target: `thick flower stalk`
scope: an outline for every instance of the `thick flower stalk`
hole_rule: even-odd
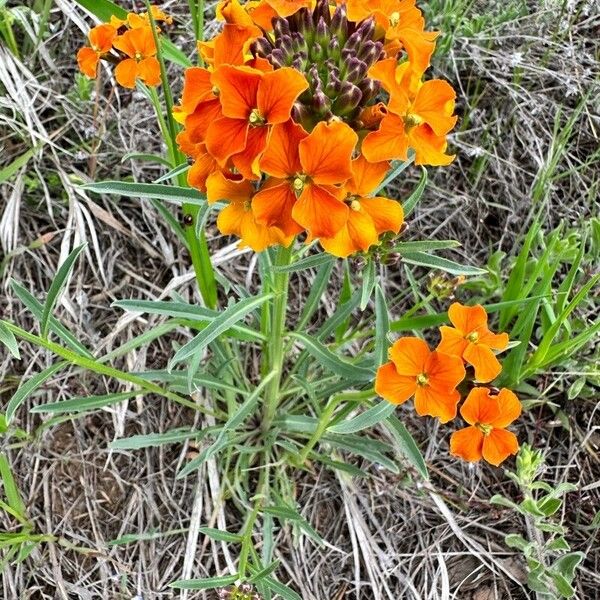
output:
[[[225,23],[216,38],[198,45],[206,67],[191,67],[186,73],[182,99],[174,114],[183,127],[178,139],[181,150],[193,160],[187,182],[207,195],[209,202],[222,201],[231,204],[217,221],[222,233],[238,235],[242,243],[259,252],[272,245],[290,245],[296,235],[304,235],[307,241],[319,240],[324,250],[342,258],[378,245],[384,233],[398,234],[404,221],[400,202],[375,195],[393,160],[406,160],[412,152],[418,165],[446,165],[454,158],[446,153],[447,135],[454,126],[454,92],[448,83],[438,80],[422,81],[435,46],[436,33],[425,31],[423,18],[414,0],[376,1],[274,0],[249,1],[222,0],[216,13]]]

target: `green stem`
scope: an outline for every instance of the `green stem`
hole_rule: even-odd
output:
[[[30,333],[6,321],[0,322],[16,336],[24,340],[46,349],[61,357],[70,363],[84,368],[95,373],[131,383],[138,386],[142,389],[162,396],[183,406],[208,414],[214,414],[204,407],[177,394],[142,378],[103,364],[96,360],[82,356],[68,349]]]
[[[275,416],[280,399],[280,387],[282,379],[283,364],[285,355],[284,350],[284,343],[289,277],[289,272],[274,272],[272,290],[273,294],[271,319],[267,351],[269,371],[276,372],[266,391],[262,427],[263,432],[268,432]],[[290,265],[292,258],[293,242],[288,248],[280,247],[275,264],[278,267]]]
[[[374,395],[373,389],[356,392],[345,392],[332,396],[320,417],[316,429],[306,445],[298,455],[296,460],[299,466],[303,465],[314,446],[318,443],[330,424],[334,413],[339,404],[345,401],[357,401],[370,400]]]
[[[200,207],[184,203],[182,206],[184,218],[189,215],[191,219],[191,223],[185,227],[185,236],[200,293],[206,306],[212,309],[216,308],[218,299],[216,279],[205,234],[202,230],[197,236],[196,228]],[[177,166],[185,160],[178,148],[177,141],[178,126],[173,116],[174,101],[167,74],[165,63],[155,22],[151,12],[151,6],[149,0],[145,0],[153,32],[160,69],[166,112],[166,121],[170,139],[171,159],[173,166]],[[184,173],[178,177],[179,185],[187,186],[187,179]]]

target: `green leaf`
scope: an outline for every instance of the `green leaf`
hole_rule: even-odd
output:
[[[219,529],[208,527],[200,527],[199,532],[205,535],[214,540],[235,543],[240,543],[243,541],[243,537],[239,535],[231,533],[227,531]]]
[[[314,358],[318,361],[319,365],[325,368],[345,379],[352,381],[372,381],[374,377],[373,370],[355,365],[342,359],[315,339],[304,334],[294,332],[289,335],[298,340],[310,354]]]
[[[17,341],[12,332],[8,329],[0,322],[0,343],[4,344],[15,359],[20,359],[20,354]]]
[[[275,560],[268,566],[252,575],[250,582],[254,583],[258,582],[268,576],[276,570],[280,563],[280,560]]]
[[[547,545],[548,550],[557,552],[562,551],[570,551],[570,546],[563,536],[556,538]]]
[[[82,188],[95,193],[146,199],[157,199],[179,205],[184,204],[190,204],[203,207],[206,203],[206,197],[193,188],[182,187],[162,184],[149,184],[132,182],[114,181],[104,181],[84,185]]]
[[[397,445],[397,449],[420,474],[425,479],[429,479],[426,463],[414,439],[400,420],[393,414],[387,418],[388,429],[392,435]]]
[[[282,521],[289,520],[297,524],[306,534],[309,537],[319,544],[323,543],[323,539],[319,535],[303,516],[294,509],[285,505],[273,505],[262,508],[262,512],[275,517]]]
[[[580,563],[585,559],[585,554],[582,552],[573,552],[560,557],[556,560],[552,567],[553,570],[563,575],[569,582],[574,580],[575,572]]]
[[[531,543],[522,536],[518,534],[507,534],[504,539],[507,546],[511,548],[515,548],[524,551]]]
[[[390,329],[388,308],[384,293],[380,285],[378,284],[375,291],[375,313],[376,317],[375,340],[375,365],[378,367],[386,362],[388,358],[388,350],[389,346],[388,335]]]
[[[327,287],[335,262],[329,261],[321,266],[316,276],[314,281],[310,287],[309,293],[296,326],[296,330],[303,330],[311,318],[318,308],[321,299]]]
[[[15,481],[7,458],[4,453],[0,453],[0,476],[3,485],[4,491],[8,504],[20,519],[22,521],[26,519],[26,507],[22,499]]]
[[[34,376],[19,387],[8,403],[6,410],[6,422],[10,423],[16,411],[19,407],[35,390],[49,379],[60,370],[69,364],[64,361],[55,363]]]
[[[81,344],[71,332],[67,329],[55,318],[51,315],[49,318],[49,329],[67,344],[72,349],[76,352],[90,359],[94,358],[92,354]],[[10,284],[12,290],[25,306],[37,319],[41,321],[44,308],[42,304],[27,290],[17,282],[11,279]]]
[[[197,590],[198,589],[211,589],[223,587],[233,584],[238,580],[238,575],[227,575],[229,576],[224,576],[201,579],[179,580],[172,582],[168,586],[177,589]]]
[[[421,176],[416,188],[403,204],[404,215],[404,219],[412,213],[420,201],[422,197],[427,184],[428,178],[428,173],[425,167],[421,167],[422,171]]]
[[[157,184],[168,180],[176,177],[181,174],[186,173],[191,167],[191,165],[187,163],[183,163],[172,169],[155,180],[153,183]]]
[[[556,586],[557,591],[565,598],[572,598],[575,594],[575,590],[569,582],[564,576],[559,573],[552,573],[551,576]]]
[[[171,361],[171,366],[184,360],[196,353],[200,352],[209,344],[230,328],[268,300],[272,299],[272,294],[265,294],[257,296],[243,299],[231,305],[217,317],[212,320],[209,325],[196,336],[177,351]]]
[[[281,265],[272,267],[274,271],[280,273],[289,273],[296,272],[324,265],[329,263],[333,264],[335,260],[334,257],[326,253],[321,253],[312,255],[288,265]]]
[[[67,280],[70,274],[76,259],[86,246],[86,244],[82,244],[74,249],[68,256],[58,270],[52,281],[43,309],[42,317],[40,323],[41,338],[47,338],[50,316],[55,306],[59,296],[67,284]]]
[[[545,517],[544,513],[540,509],[537,502],[532,498],[527,498],[520,503],[521,509],[527,513],[534,516],[539,517]]]
[[[41,146],[40,144],[28,150],[13,160],[7,165],[0,169],[0,184],[4,183],[10,179],[18,170],[25,166]]]
[[[142,395],[146,392],[142,390],[133,390],[133,391],[86,397],[77,397],[70,399],[42,405],[38,405],[32,408],[29,412],[36,413],[75,413],[96,410],[121,402],[137,395]]]
[[[374,260],[369,260],[363,273],[361,292],[360,310],[364,311],[370,300],[376,281],[376,265]]]
[[[537,502],[538,507],[545,516],[550,516],[554,514],[558,511],[562,504],[562,500],[555,498],[545,498]]]
[[[457,248],[461,246],[460,242],[453,240],[422,240],[418,241],[414,241],[400,242],[394,245],[394,250],[402,254],[404,253],[419,252],[427,252],[435,250]]]
[[[401,173],[409,167],[413,162],[415,157],[414,154],[407,159],[408,160],[395,162],[392,166],[392,168],[389,173],[386,177],[377,188],[373,191],[373,195],[376,195],[397,177]]]
[[[354,418],[344,421],[328,428],[328,431],[340,434],[351,433],[355,433],[371,427],[387,419],[395,411],[395,406],[387,401],[382,401]]]
[[[477,267],[463,265],[451,260],[422,252],[410,252],[402,254],[402,260],[406,263],[441,270],[456,275],[482,275],[487,273],[486,269],[481,269]]]
[[[399,469],[396,463],[385,455],[383,452],[388,452],[393,449],[388,445],[371,438],[362,437],[352,434],[348,434],[340,435],[331,433],[327,433],[322,439],[332,445],[363,457],[370,461],[381,465],[389,470],[393,473],[398,474]]]
[[[286,586],[275,580],[270,577],[266,577],[261,580],[269,589],[283,598],[283,600],[302,600],[301,596]]]
[[[98,18],[101,22],[109,22],[112,15],[122,19],[126,18],[127,11],[110,0],[74,0],[80,5]],[[190,67],[191,63],[184,53],[171,42],[167,39],[162,38],[161,43],[162,51],[165,58],[183,67]]]
[[[200,438],[208,433],[204,430],[200,431],[187,428],[180,428],[171,430],[161,433],[141,434],[119,439],[112,441],[109,445],[110,449],[129,450],[137,450],[152,447],[157,447],[168,444],[179,443],[191,438]]]
[[[215,442],[206,448],[195,458],[185,465],[177,475],[176,478],[179,479],[186,477],[189,473],[193,472],[200,468],[202,464],[212,457],[214,455],[229,445],[233,443],[228,436],[221,437],[219,436]]]

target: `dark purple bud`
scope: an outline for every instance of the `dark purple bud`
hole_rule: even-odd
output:
[[[382,50],[382,46],[381,42],[373,42],[369,40],[364,43],[362,47],[358,53],[358,57],[370,66],[381,56]]]
[[[273,18],[273,27],[276,38],[285,35],[291,35],[291,32],[289,24],[287,20],[283,18]]]
[[[306,38],[313,29],[313,24],[311,14],[307,8],[303,8],[296,13],[297,23],[297,28],[298,32]]]
[[[326,21],[322,18],[320,18],[316,25],[316,41],[327,41],[329,36],[328,35],[328,26]]]
[[[379,82],[372,79],[367,78],[362,80],[358,85],[358,86],[362,93],[363,104],[365,104],[379,93],[381,87]]]
[[[298,53],[294,58],[292,61],[292,67],[293,67],[297,70],[302,72],[304,69],[306,61],[306,56],[302,56],[303,53]]]
[[[333,110],[336,115],[341,116],[348,114],[354,110],[360,103],[362,98],[362,92],[357,86],[349,82],[344,82],[341,93],[336,99],[333,105]]]
[[[276,40],[276,47],[280,49],[287,55],[293,54],[293,41],[291,35],[283,35]]]
[[[273,66],[277,68],[281,68],[286,66],[286,59],[288,58],[284,52],[280,49],[274,49],[270,56],[270,61]]]
[[[326,111],[326,110],[330,108],[330,100],[321,90],[317,90],[313,95],[312,104],[313,107],[317,113],[322,113]]]
[[[341,55],[340,49],[340,45],[338,39],[334,37],[330,41],[328,45],[328,55],[337,61]]]
[[[299,51],[306,50],[307,46],[304,38],[301,34],[297,32],[292,32],[292,39],[294,51],[298,52]]]
[[[345,44],[343,52],[347,50],[356,52],[359,48],[361,44],[362,39],[362,35],[357,31],[350,36]]]
[[[262,37],[254,41],[251,46],[251,51],[254,56],[266,57],[270,54],[273,49],[272,45],[266,38]]]
[[[291,115],[294,121],[298,123],[301,123],[310,116],[310,112],[306,106],[299,102],[297,102],[293,105]]]
[[[318,24],[319,20],[322,19],[329,25],[331,21],[331,16],[329,6],[329,0],[317,0],[317,3],[313,13],[313,19],[314,23]]]
[[[347,28],[348,24],[347,19],[347,12],[346,5],[342,4],[337,7],[332,17],[331,22],[331,30],[334,35],[339,36],[345,36],[347,33]]]
[[[353,57],[348,61],[346,75],[346,79],[351,82],[356,83],[362,80],[366,76],[369,66],[367,63],[357,58]]]
[[[373,18],[370,18],[363,21],[360,26],[353,35],[358,34],[361,40],[365,41],[371,39],[375,31],[375,23]]]

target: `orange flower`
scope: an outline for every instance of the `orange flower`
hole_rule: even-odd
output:
[[[211,82],[216,86],[223,116],[209,124],[206,134],[206,144],[208,150],[223,167],[229,159],[246,179],[255,179],[259,176],[258,161],[266,146],[270,126],[285,122],[289,119],[295,99],[309,86],[302,74],[291,68],[284,68],[269,72],[264,72],[248,67],[237,67],[225,65],[218,68],[211,76]]]
[[[477,305],[470,307],[464,306],[459,303],[453,303],[448,310],[449,319],[455,327],[444,326],[440,327],[441,341],[437,349],[442,352],[459,356],[475,368],[475,379],[480,382],[488,382],[494,379],[501,371],[501,366],[492,349],[503,350],[508,346],[509,338],[506,333],[494,334],[488,328],[487,324],[488,316],[483,306]]]
[[[113,15],[111,17],[110,24],[117,29],[118,29],[125,25],[133,29],[150,26],[151,22],[147,12],[139,13],[129,12],[123,20]],[[169,25],[173,23],[173,18],[165,13],[158,6],[151,6],[151,13],[155,22],[164,22]]]
[[[446,81],[438,80],[421,81],[408,62],[397,66],[394,58],[377,62],[369,71],[370,76],[381,82],[382,86],[390,95],[388,106],[389,114],[382,119],[378,130],[368,134],[363,143],[362,149],[366,158],[373,162],[396,159],[406,160],[408,148],[414,148],[416,155],[415,162],[419,165],[431,165],[438,166],[450,164],[455,156],[444,154],[447,146],[446,136],[456,123],[457,117],[453,115],[456,93]]]
[[[288,17],[296,13],[302,8],[312,8],[314,3],[313,0],[265,0],[276,12],[281,17]]]
[[[420,74],[424,73],[429,66],[431,57],[435,48],[435,41],[439,34],[438,32],[425,32],[425,21],[420,10],[416,6],[415,0],[378,0],[374,5],[373,15],[377,23],[384,29],[386,39],[392,43],[399,43],[406,52],[411,66]]]
[[[274,178],[273,182],[256,195],[254,202],[257,218],[260,222],[274,224],[284,228],[289,225],[292,219],[313,237],[334,237],[347,222],[349,208],[340,197],[341,190],[335,186],[345,183],[352,175],[352,154],[358,138],[355,132],[347,125],[339,121],[319,122],[309,135],[298,125],[291,121],[274,127],[268,144],[260,164],[262,170]]]
[[[470,426],[453,433],[450,442],[450,450],[452,454],[471,462],[476,462],[482,458],[493,465],[498,466],[509,456],[517,453],[519,445],[515,434],[505,429],[521,414],[522,407],[516,395],[508,389],[502,389],[497,396],[492,396],[489,389],[480,387],[472,389],[460,410],[461,415]]]
[[[426,342],[416,337],[405,337],[396,341],[390,350],[390,361],[378,369],[374,390],[383,398],[394,404],[401,404],[414,395],[416,412],[421,416],[427,415],[439,418],[442,424],[451,420],[456,416],[460,393],[455,389],[465,376],[465,370],[459,357],[453,356],[430,350]]]
[[[361,155],[352,161],[352,177],[344,187],[347,194],[345,201],[349,207],[347,222],[334,238],[321,238],[320,243],[327,252],[339,257],[346,257],[360,250],[367,251],[371,246],[379,243],[379,236],[386,231],[398,232],[403,222],[403,211],[399,202],[381,197],[369,197],[382,182],[389,168],[389,162],[370,163]]]
[[[78,64],[81,71],[90,78],[95,79],[97,75],[97,69],[100,58],[104,55],[110,52],[117,33],[116,29],[110,25],[106,24],[102,24],[91,29],[88,34],[88,38],[90,42],[90,47],[84,47],[79,50],[77,56]]]
[[[215,171],[209,175],[206,183],[207,191],[207,199],[210,204],[223,199],[229,203],[219,214],[217,221],[218,228],[224,235],[235,235],[241,238],[240,246],[248,246],[256,252],[260,252],[273,245],[283,245],[288,246],[294,237],[286,237],[281,230],[275,227],[269,227],[256,222],[252,209],[252,197],[254,193],[254,188],[251,182],[246,180],[236,180],[227,179],[220,171]]]
[[[114,47],[123,52],[129,57],[119,63],[115,70],[115,76],[119,84],[127,88],[134,88],[138,78],[150,86],[157,86],[160,82],[160,66],[156,56],[157,51],[153,33],[151,28],[146,26],[126,31],[123,35],[117,37],[114,42]]]

